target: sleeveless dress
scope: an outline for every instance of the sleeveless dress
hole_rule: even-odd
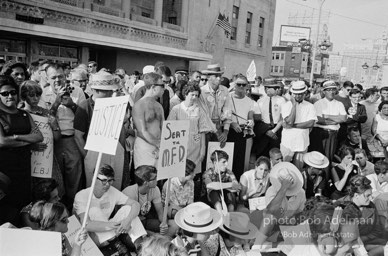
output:
[[[24,206],[31,202],[31,155],[30,146],[0,148],[0,171],[9,177],[11,181],[6,197],[2,200],[8,204],[15,207],[20,210]],[[11,114],[1,111],[0,112],[0,124],[4,132],[4,136],[23,135],[31,133],[31,126],[29,114],[26,111],[18,109],[17,113]]]

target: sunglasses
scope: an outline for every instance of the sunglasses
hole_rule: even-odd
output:
[[[8,91],[0,92],[0,95],[4,97],[8,97],[9,95],[13,96],[17,95],[17,91],[15,90],[10,90],[12,91]]]
[[[98,181],[99,179],[103,185],[105,185],[109,183],[110,184],[111,184],[116,180],[114,179],[102,179],[97,177]]]
[[[202,78],[199,80],[207,82],[209,80],[205,78]]]
[[[236,83],[236,86],[240,87],[244,87],[248,84],[242,83]]]

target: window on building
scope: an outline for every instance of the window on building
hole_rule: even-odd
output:
[[[278,66],[274,66],[274,72],[277,73],[278,71]]]
[[[251,32],[250,31],[246,31],[245,43],[248,44],[250,44],[251,36]]]
[[[238,7],[234,5],[233,6],[233,11],[232,18],[234,19],[238,19],[239,13],[239,7]]]
[[[247,24],[252,24],[252,14],[253,13],[249,12],[247,14]]]
[[[252,18],[252,14],[251,12],[247,12],[247,16],[246,31],[245,42],[246,44],[250,44],[251,42],[251,32]]]
[[[274,68],[274,66],[271,66],[270,72],[273,72]]]
[[[291,56],[291,60],[294,61],[295,61],[295,54],[292,54]]]
[[[132,12],[137,15],[153,19],[154,17],[155,5],[155,1],[134,0],[133,0],[131,2],[131,12]]]
[[[141,16],[149,18],[151,18],[151,13],[142,11],[141,14]]]
[[[275,54],[275,59],[278,60],[280,59],[280,54],[278,53]]]
[[[284,71],[284,67],[283,66],[279,66],[279,73],[283,73]]]
[[[282,60],[284,60],[285,54],[283,53],[281,53],[280,58]]]
[[[257,46],[259,47],[263,47],[264,34],[264,30],[265,20],[263,17],[260,17],[259,20],[259,26],[258,37],[258,41]]]
[[[93,0],[93,3],[101,5],[105,5],[105,0]]]
[[[307,54],[303,54],[302,57],[302,61],[307,61]]]
[[[231,40],[236,40],[237,36],[237,27],[232,27],[231,30]]]
[[[272,54],[272,60],[276,59],[275,58],[275,54],[273,52]]]

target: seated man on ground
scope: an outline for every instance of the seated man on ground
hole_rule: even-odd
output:
[[[330,192],[328,191],[326,174],[324,169],[328,167],[329,163],[328,158],[324,156],[324,155],[317,151],[312,151],[304,154],[303,159],[305,165],[302,171],[302,175],[304,178],[304,182],[303,187],[306,193],[306,198],[308,199],[317,195],[322,196],[330,197]]]
[[[129,199],[138,202],[140,205],[140,213],[139,217],[144,226],[147,231],[155,232],[156,233],[167,234],[172,237],[176,234],[177,228],[173,220],[168,220],[167,227],[163,223],[163,206],[161,200],[161,194],[159,189],[157,186],[157,169],[153,166],[147,165],[143,165],[136,168],[135,175],[136,185],[129,186],[122,191]]]
[[[227,153],[221,150],[216,150],[212,153],[210,158],[214,167],[209,168],[203,175],[203,182],[206,186],[208,199],[210,203],[215,209],[221,213],[224,210],[229,212],[234,211],[236,204],[236,192],[240,190],[240,186],[234,174],[231,170],[227,168],[228,164],[229,157]],[[222,196],[224,196],[224,201],[228,209],[223,209],[222,204]]]
[[[98,173],[94,189],[88,216],[85,215],[87,203],[91,188],[87,188],[78,192],[75,197],[73,209],[82,223],[84,218],[88,218],[86,229],[89,233],[98,246],[103,249],[108,247],[112,248],[112,246],[119,251],[127,251],[123,243],[117,238],[122,235],[128,234],[134,243],[137,238],[147,234],[146,233],[138,217],[140,207],[139,203],[129,198],[124,194],[112,186],[114,179],[114,171],[111,166],[106,165],[101,167]],[[110,218],[116,206],[122,206],[112,218]]]
[[[269,153],[271,165],[271,169],[272,168],[277,164],[281,162],[283,162],[283,156],[279,148],[273,148],[271,149],[270,149]]]
[[[367,159],[371,161],[372,160],[372,156],[368,147],[367,142],[366,140],[361,138],[361,134],[359,128],[354,126],[351,126],[347,128],[347,136],[342,142],[339,146],[338,149],[343,145],[345,145],[353,148],[354,150],[361,147],[361,148],[365,150],[367,158]],[[360,144],[361,142],[361,146]]]

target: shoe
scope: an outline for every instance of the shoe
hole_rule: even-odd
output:
[[[125,245],[116,237],[117,238],[115,238],[109,242],[111,249],[112,249],[117,252],[118,252],[119,256],[131,256],[131,255]]]

